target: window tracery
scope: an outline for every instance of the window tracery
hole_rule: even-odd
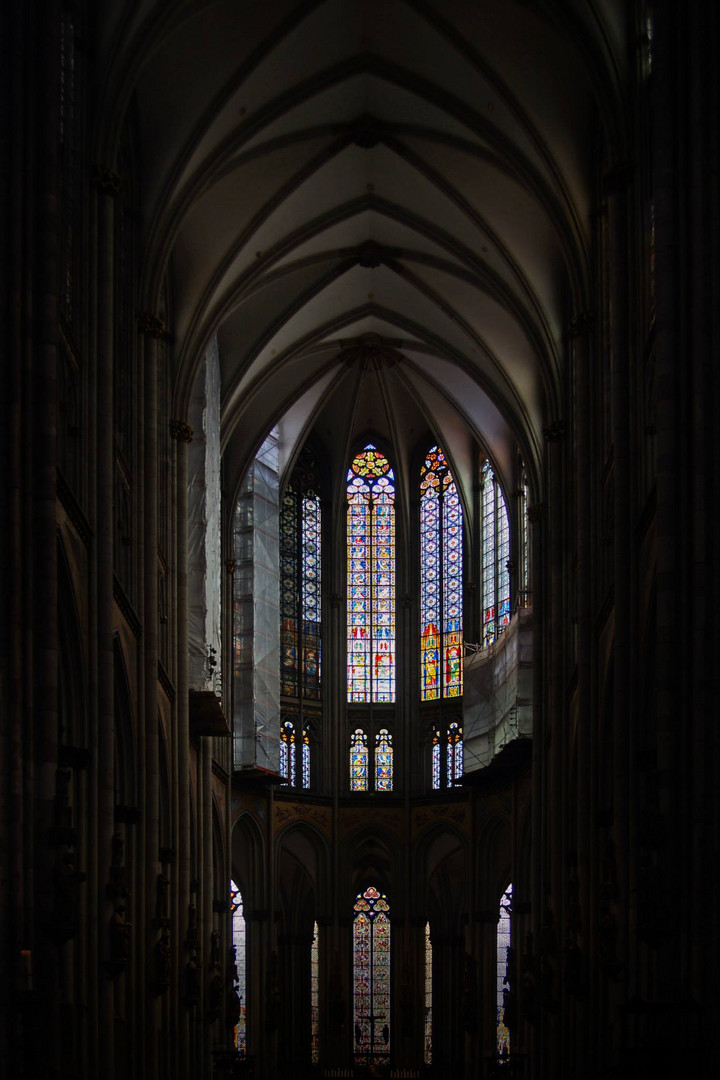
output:
[[[235,964],[237,976],[236,985],[239,1001],[239,1014],[234,1034],[234,1045],[242,1057],[247,1055],[247,1013],[246,1009],[247,995],[246,938],[246,922],[243,910],[243,900],[239,889],[235,882],[230,882],[231,902],[232,936],[235,955]]]
[[[436,727],[433,733],[432,760],[432,786],[434,790],[452,786],[461,781],[463,769],[463,730],[459,721],[452,721],[443,729]]]
[[[462,696],[462,578],[463,572],[462,509],[456,485],[442,450],[435,445],[428,453],[420,473],[421,643],[421,701]]]
[[[508,955],[511,945],[512,884],[510,884],[501,898],[496,936],[496,1029],[497,1035],[496,1042],[498,1058],[507,1058],[510,1051],[510,1033],[505,1021],[505,994],[508,983]]]
[[[387,458],[371,442],[354,458],[347,474],[347,558],[348,580],[347,619],[348,643],[347,672],[348,702],[393,702],[395,698],[395,493],[394,474]]]
[[[354,906],[353,937],[353,985],[354,1055],[356,1061],[370,1062],[389,1058],[391,1046],[390,988],[391,972],[390,937],[390,907],[387,897],[373,885],[358,894]]]
[[[508,566],[510,551],[508,514],[504,497],[489,460],[486,459],[482,467],[481,479],[482,538],[482,643],[485,647],[495,641],[510,622],[510,580]]]

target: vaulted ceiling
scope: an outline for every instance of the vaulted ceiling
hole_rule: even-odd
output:
[[[170,271],[180,403],[185,399],[209,341],[217,333],[222,369],[222,419],[226,482],[230,489],[271,424],[279,423],[288,463],[311,428],[340,451],[367,429],[407,445],[428,430],[442,441],[468,496],[474,440],[483,443],[507,475],[516,444],[532,469],[541,461],[542,426],[559,415],[568,319],[588,306],[594,189],[598,153],[620,153],[627,5],[621,0],[323,0],[299,3],[295,0],[140,0],[135,5],[103,3],[102,48],[107,81],[100,99],[98,142],[107,161],[116,154],[125,118],[132,117],[137,139],[145,298],[151,302]]]

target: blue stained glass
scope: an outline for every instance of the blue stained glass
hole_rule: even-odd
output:
[[[483,645],[489,645],[501,634],[510,621],[510,585],[508,563],[510,555],[509,536],[509,523],[505,501],[501,488],[494,475],[490,462],[486,459],[482,471],[482,545],[483,563],[482,586],[483,622]]]
[[[435,446],[429,452],[420,473],[421,609],[421,700],[426,701],[444,697],[458,697],[462,694],[463,656],[462,629],[462,510],[456,486],[441,448]]]
[[[321,510],[319,497],[312,489],[315,485],[315,465],[307,451],[303,451],[297,465],[290,485],[283,496],[280,527],[280,592],[281,636],[280,690],[283,696],[319,700],[321,696],[321,606],[322,600],[321,577]]]
[[[380,791],[391,791],[393,787],[393,756],[392,737],[386,729],[381,729],[376,737],[375,756],[375,790]]]
[[[370,443],[354,459],[347,474],[348,527],[348,701],[393,701],[395,696],[394,629],[395,625],[394,476],[387,458]],[[357,649],[358,630],[362,631],[363,649]]]
[[[350,791],[367,791],[369,778],[369,755],[367,745],[367,735],[360,729],[356,729],[351,738],[350,755]]]

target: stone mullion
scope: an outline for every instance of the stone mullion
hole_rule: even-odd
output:
[[[155,911],[157,882],[160,870],[159,853],[160,840],[159,823],[160,769],[158,735],[158,671],[159,649],[158,600],[158,442],[157,419],[158,328],[153,317],[142,315],[140,319],[140,328],[143,333],[143,392],[141,457],[143,521],[143,558],[139,565],[143,586],[143,643],[144,677],[143,700],[144,730],[141,744],[145,770],[144,785],[145,864],[144,892],[146,940],[144,954],[147,975],[151,981],[156,974],[155,965],[161,934],[150,922]],[[159,1055],[170,1053],[169,1046],[161,1044],[162,1009],[167,1007],[164,993],[155,994],[156,1002],[148,993],[146,1006],[147,1026],[145,1056],[145,1067],[148,1075],[156,1075],[159,1067]],[[170,737],[168,751],[172,755],[172,741]],[[171,939],[176,931],[174,927],[170,929]]]
[[[574,998],[575,1020],[575,1036],[572,1044],[577,1051],[576,1071],[582,1072],[595,1057],[588,1027],[590,1013],[579,993],[579,987],[573,984],[568,965],[569,950],[579,948],[578,935],[583,937],[585,960],[588,954],[587,923],[589,906],[591,857],[596,825],[593,814],[595,719],[593,711],[592,634],[592,485],[591,448],[592,428],[590,375],[594,346],[588,317],[581,332],[574,337],[573,346],[576,398],[575,427],[575,453],[577,516],[577,724],[576,736],[577,774],[575,778],[577,814],[576,831],[576,861],[569,850],[563,851],[563,864],[566,869],[562,925],[558,928],[565,962],[564,981],[564,1009],[569,1010],[568,994]],[[582,924],[578,925],[575,897],[568,894],[577,889]],[[570,878],[577,876],[577,886]]]
[[[617,923],[617,957],[610,952],[606,957],[607,970],[629,958],[631,944],[628,914],[630,906],[628,850],[629,844],[629,788],[631,780],[630,762],[634,757],[634,721],[637,711],[632,691],[631,674],[634,664],[635,625],[634,598],[632,591],[634,555],[632,503],[633,462],[631,432],[633,419],[631,410],[630,345],[628,299],[630,284],[628,257],[628,198],[626,169],[620,166],[606,178],[610,232],[610,272],[612,284],[612,357],[611,386],[613,418],[614,535],[613,564],[614,593],[613,690],[613,814],[607,840],[606,865],[610,866],[611,844],[615,845],[612,887],[606,884],[602,901],[604,909],[599,915],[599,922],[610,928],[610,919]],[[608,1000],[613,1014],[627,988],[616,981],[608,982]],[[614,1060],[619,1047],[606,1047],[610,1060]],[[604,848],[600,843],[596,848],[596,861]],[[610,894],[611,890],[617,892],[617,906]],[[619,912],[625,912],[620,924]]]
[[[188,617],[187,556],[188,478],[187,441],[178,438],[176,457],[176,513],[175,520],[177,643],[176,663],[177,677],[177,716],[176,751],[178,790],[178,812],[175,816],[177,843],[177,913],[176,922],[178,943],[184,942],[188,927],[191,876],[190,853],[190,836],[191,822],[189,784],[190,775],[189,739]],[[189,1026],[191,1022],[189,1010],[180,1011],[178,1027],[178,1059],[180,1080],[189,1080],[191,1071]],[[179,955],[179,979],[182,984],[184,968],[190,957],[181,951]]]
[[[59,17],[56,3],[48,3],[38,14],[34,28],[35,70],[33,77],[36,107],[31,121],[34,209],[30,251],[32,311],[28,325],[27,406],[28,457],[27,522],[25,566],[32,576],[30,598],[31,637],[27,657],[26,699],[32,719],[28,747],[32,744],[32,862],[31,893],[25,892],[25,903],[32,903],[34,988],[37,1008],[42,1014],[43,1041],[31,1036],[34,1057],[43,1059],[52,1069],[60,1066],[59,966],[60,941],[54,937],[54,901],[60,902],[65,840],[49,838],[56,822],[54,811],[58,757],[58,664],[59,658],[57,588],[57,245],[57,133],[58,115],[55,87],[58,70],[57,38]]]
[[[97,599],[97,724],[90,727],[96,758],[97,809],[95,830],[98,952],[99,965],[110,959],[109,927],[113,909],[107,894],[114,827],[114,681],[113,520],[114,458],[113,374],[114,354],[114,265],[115,189],[99,180],[97,202],[98,225],[97,246],[98,250],[97,401],[96,503]],[[114,1077],[114,983],[104,978],[101,966],[94,975],[96,992],[90,995],[90,1030],[98,1032],[98,1042],[94,1048],[95,1070],[110,1080]],[[93,1019],[96,1003],[98,1012]]]

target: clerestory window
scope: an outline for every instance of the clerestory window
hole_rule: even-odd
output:
[[[347,473],[347,556],[348,578],[347,617],[347,693],[349,702],[394,702],[396,679],[395,634],[395,489],[394,474],[387,457],[369,442],[354,458]]]
[[[486,458],[481,470],[481,485],[482,585],[482,643],[485,647],[495,641],[510,622],[510,578],[508,566],[510,555],[510,539],[508,515],[503,492],[490,463]]]
[[[428,453],[420,473],[421,644],[421,701],[462,696],[463,687],[462,642],[463,628],[462,598],[463,576],[463,520],[461,503],[456,485],[442,450],[435,445]]]

